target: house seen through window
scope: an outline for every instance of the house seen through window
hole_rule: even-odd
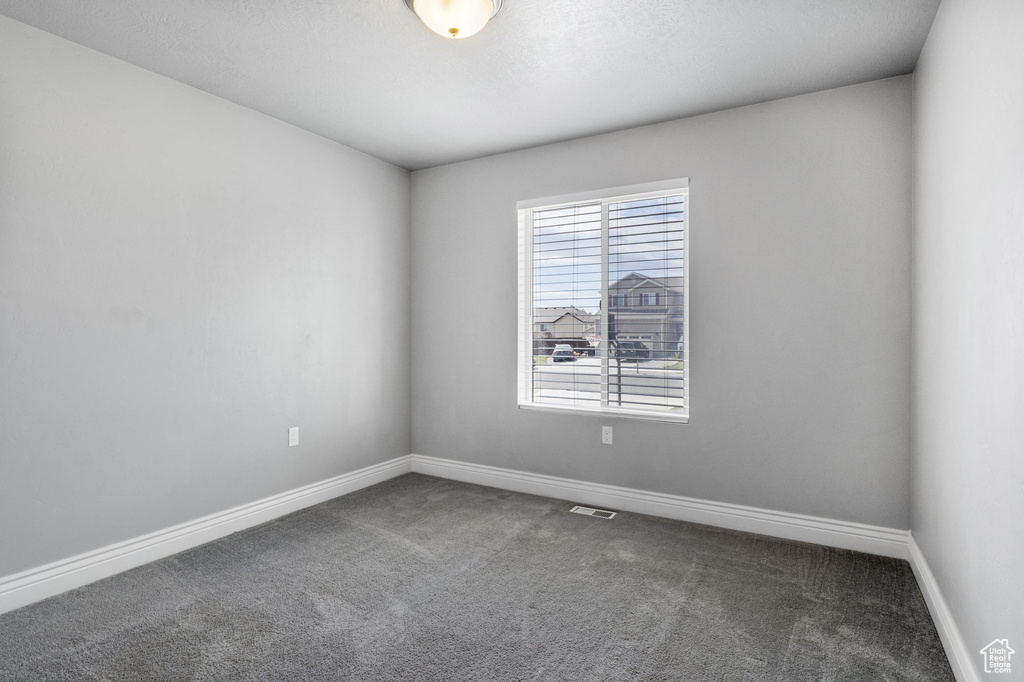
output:
[[[605,414],[687,422],[689,405],[688,306],[688,189],[685,179],[573,196],[519,202],[519,405],[526,408]]]

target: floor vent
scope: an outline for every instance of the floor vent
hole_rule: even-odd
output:
[[[571,513],[581,514],[600,518],[609,519],[613,518],[616,514],[616,512],[591,508],[577,505],[570,510]]]

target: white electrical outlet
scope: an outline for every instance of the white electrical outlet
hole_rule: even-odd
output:
[[[288,431],[288,443],[289,447],[297,446],[299,443],[299,427],[290,427]]]
[[[602,426],[602,444],[613,444],[613,427],[609,426]]]

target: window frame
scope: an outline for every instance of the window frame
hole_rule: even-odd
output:
[[[517,368],[518,408],[543,412],[632,419],[684,424],[689,422],[690,406],[690,333],[690,202],[688,177],[521,201],[516,206],[518,217],[518,269],[519,307]],[[534,326],[533,281],[533,210],[601,203],[601,322],[600,337],[603,342],[609,338],[607,313],[611,303],[608,278],[609,266],[609,204],[663,197],[682,194],[686,199],[683,214],[683,350],[683,410],[651,411],[610,406],[607,396],[609,356],[607,352],[601,352],[601,406],[594,408],[533,402],[533,332]]]

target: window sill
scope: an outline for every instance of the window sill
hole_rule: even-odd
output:
[[[679,412],[675,413],[658,413],[612,408],[590,409],[552,405],[542,405],[531,403],[519,403],[518,408],[531,411],[578,415],[595,417],[618,418],[680,424],[687,424],[689,420],[688,414]]]

